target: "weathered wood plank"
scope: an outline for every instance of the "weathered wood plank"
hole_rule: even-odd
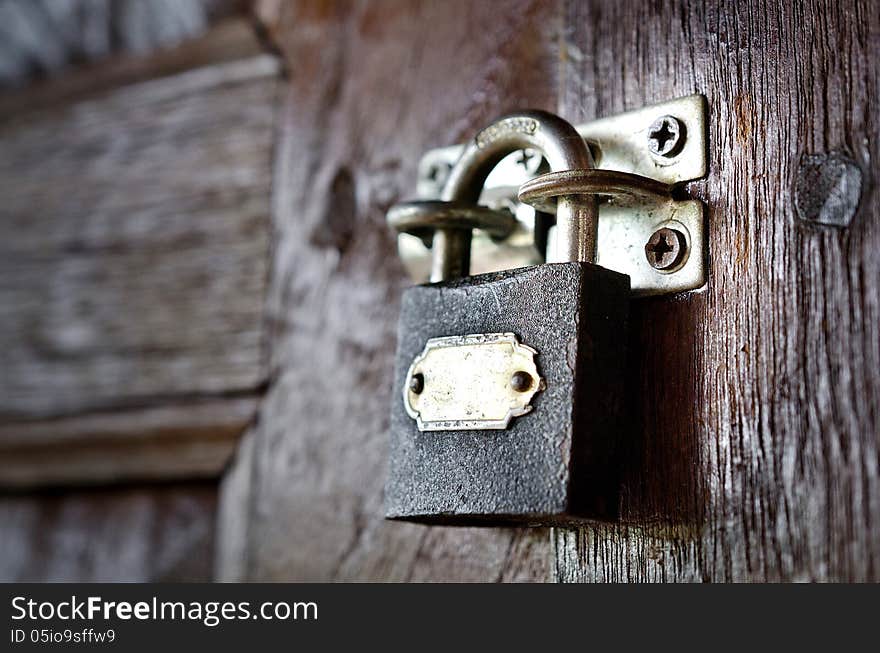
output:
[[[230,542],[235,551],[223,557],[220,577],[258,580],[355,579],[412,580],[541,580],[547,577],[547,530],[431,528],[382,520],[382,490],[386,469],[388,414],[399,295],[406,280],[383,216],[390,203],[413,194],[417,160],[425,148],[457,142],[503,111],[524,106],[555,109],[559,15],[557,3],[519,1],[500,10],[492,3],[388,2],[305,2],[274,4],[281,13],[278,25],[269,25],[290,69],[290,87],[279,140],[274,201],[276,242],[269,297],[273,378],[253,432],[253,454],[238,458],[235,481],[226,486],[223,504],[241,505],[241,486],[247,486],[251,510],[247,520],[228,519],[232,531],[220,534],[221,547]]]
[[[4,582],[83,582],[116,581],[144,582],[205,581],[211,578],[216,501],[216,483],[190,483],[181,485],[159,485],[126,489],[84,490],[63,494],[46,492],[27,496],[0,496],[0,579]]]
[[[133,54],[116,56],[90,64],[77,66],[47,80],[36,81],[20,89],[8,89],[0,94],[0,120],[14,115],[82,100],[100,93],[156,78],[165,77],[201,67],[250,58],[265,53],[250,21],[239,18],[230,18],[219,22],[197,38],[184,41],[176,46],[164,49],[148,57]]]
[[[0,336],[0,414],[5,418],[43,418],[92,410],[154,404],[174,396],[256,391],[265,377],[263,362],[263,311],[269,247],[269,194],[277,67],[273,57],[260,58],[214,66],[113,91],[96,99],[11,118],[0,124]]]
[[[263,316],[269,248],[269,209],[278,63],[274,58],[256,57],[262,50],[246,20],[223,24],[202,39],[153,57],[114,60],[0,99],[0,344],[0,484],[3,488],[218,476],[231,456],[240,435],[251,421],[265,377]],[[212,576],[217,482],[41,492],[0,496],[0,579],[11,581],[160,581],[207,580]]]
[[[211,477],[216,478],[232,456],[239,439],[255,414],[258,399],[254,397],[227,397],[182,403],[105,412],[96,412],[54,419],[0,424],[0,487],[18,489],[38,486],[76,484],[94,485],[124,481]]]
[[[25,84],[37,76],[54,75],[76,63],[99,60],[120,52],[132,52],[144,55],[155,50],[172,46],[204,32],[213,21],[243,11],[249,3],[240,0],[83,0],[4,0],[0,5],[0,87]]]
[[[646,300],[634,304],[629,390],[633,420],[625,460],[621,524],[555,532],[555,575],[563,581],[794,580],[877,580],[880,576],[880,316],[880,212],[873,187],[880,172],[878,105],[880,98],[880,9],[876,2],[691,2],[679,0],[640,5],[604,2],[567,2],[563,115],[578,121],[693,92],[704,92],[710,105],[710,176],[690,189],[709,206],[710,281],[704,293]],[[828,157],[836,152],[851,158],[856,168],[843,171],[829,164],[824,181],[814,168],[798,166],[805,153]],[[791,192],[798,186],[814,189],[803,219],[797,217]],[[861,186],[861,208],[855,213],[848,189]],[[830,213],[840,227],[823,226],[815,218]]]

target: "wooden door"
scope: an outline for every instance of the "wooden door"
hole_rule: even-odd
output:
[[[880,485],[877,474],[880,439],[880,260],[872,253],[880,238],[880,214],[873,185],[878,169],[880,7],[874,2],[653,3],[638,9],[617,3],[568,3],[565,9],[565,60],[561,102],[564,116],[577,120],[688,92],[704,93],[710,106],[710,173],[705,181],[689,185],[689,192],[708,206],[709,281],[703,293],[634,302],[630,381],[635,419],[626,466],[622,523],[554,533],[555,573],[560,580],[867,580],[880,575]]]
[[[880,257],[880,224],[873,185],[878,167],[880,12],[876,3],[570,2],[447,3],[300,3],[269,17],[273,36],[288,65],[289,83],[278,142],[275,209],[276,243],[268,311],[274,326],[271,385],[244,455],[226,483],[224,515],[242,513],[242,488],[247,487],[249,517],[229,538],[239,547],[224,575],[247,578],[586,580],[876,580],[880,547],[880,374]],[[382,217],[389,204],[412,193],[417,159],[427,148],[459,142],[501,112],[527,106],[555,110],[570,121],[583,121],[692,93],[704,93],[709,104],[709,176],[685,189],[708,206],[709,282],[701,292],[633,301],[627,400],[632,423],[626,434],[620,521],[570,531],[432,528],[381,521],[381,496],[397,298],[406,281]]]
[[[383,521],[382,497],[388,448],[387,433],[400,290],[409,283],[396,253],[395,237],[384,223],[388,206],[413,193],[417,161],[426,148],[457,142],[504,110],[518,106],[557,107],[559,6],[550,3],[513,2],[500,11],[496,2],[296,2],[262,16],[285,61],[289,82],[280,118],[275,176],[274,256],[266,308],[272,328],[270,366],[272,379],[255,424],[224,484],[220,522],[220,577],[237,579],[430,580],[543,580],[549,576],[549,533],[545,530],[435,528]]]
[[[86,496],[70,491],[0,498],[0,509],[13,525],[2,541],[24,559],[32,577],[49,577],[50,556],[29,547],[41,533],[72,528],[69,506],[101,524],[133,504],[164,518],[139,560],[156,551],[172,552],[179,523],[197,524],[201,543],[212,532],[217,580],[713,581],[880,580],[880,256],[880,211],[877,207],[880,4],[866,0],[792,2],[511,0],[500,2],[263,0],[247,5],[263,49],[282,61],[267,82],[237,82],[252,90],[234,103],[252,108],[253,130],[237,132],[234,110],[224,126],[255,159],[235,179],[245,179],[253,219],[223,231],[247,255],[218,270],[247,314],[226,324],[233,331],[204,357],[211,369],[243,369],[213,387],[196,374],[166,396],[154,389],[148,407],[121,402],[138,435],[161,408],[166,439],[198,437],[225,447],[209,467],[178,470],[174,485],[154,487],[135,475]],[[386,522],[381,515],[399,293],[409,284],[384,217],[389,205],[414,196],[417,160],[429,148],[461,142],[502,112],[525,108],[547,109],[579,123],[692,93],[703,93],[709,106],[709,175],[681,190],[707,205],[708,283],[701,291],[632,301],[627,370],[628,425],[623,433],[620,520],[572,529],[453,528]],[[93,543],[113,541],[109,529],[75,536]],[[37,433],[52,433],[53,415],[38,413]],[[72,396],[96,397],[72,381],[62,388]],[[115,577],[140,577],[131,566],[119,565]],[[181,557],[204,555],[203,543]],[[188,305],[219,298],[194,296]],[[191,400],[208,411],[191,413]],[[218,98],[198,103],[207,111]]]

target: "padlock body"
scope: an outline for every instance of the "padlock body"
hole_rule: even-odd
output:
[[[615,450],[621,438],[621,407],[630,284],[629,277],[588,263],[574,262],[534,266],[409,288],[403,293],[391,409],[389,470],[385,493],[386,517],[432,523],[471,525],[513,523],[534,525],[569,524],[614,518],[618,484]],[[405,406],[403,389],[411,365],[431,338],[510,332],[522,343],[537,351],[535,361],[546,386],[531,399],[532,411],[513,419],[505,429],[421,431]]]

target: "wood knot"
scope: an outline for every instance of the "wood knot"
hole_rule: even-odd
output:
[[[349,168],[342,167],[337,170],[326,193],[326,203],[320,219],[310,228],[309,243],[318,248],[335,250],[341,255],[345,254],[353,242],[357,220],[357,197],[355,180]]]

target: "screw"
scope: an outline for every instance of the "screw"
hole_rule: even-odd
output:
[[[517,371],[511,376],[510,384],[514,391],[519,392],[525,392],[531,388],[533,383],[532,376],[526,372],[522,371]]]
[[[668,270],[678,265],[681,261],[686,250],[686,242],[683,234],[678,230],[667,228],[662,228],[654,232],[645,246],[645,253],[648,263],[657,270]]]
[[[450,172],[453,167],[451,163],[444,161],[439,161],[432,164],[427,173],[427,178],[434,184],[439,187],[443,185],[448,177]]]
[[[655,120],[648,129],[648,143],[650,151],[655,155],[667,157],[674,157],[681,149],[685,140],[684,127],[678,119],[670,115],[664,115]]]
[[[410,379],[409,384],[409,390],[415,394],[421,394],[424,388],[424,376],[420,373],[418,373],[413,375]]]
[[[536,174],[543,158],[535,151],[531,149],[522,149],[516,155],[516,162],[527,174]]]

